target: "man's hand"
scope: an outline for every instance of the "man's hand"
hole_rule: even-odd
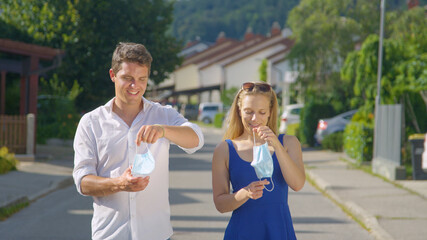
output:
[[[159,138],[161,138],[165,136],[165,129],[163,126],[159,125],[143,125],[138,132],[136,138],[136,143],[138,147],[142,141],[143,142],[144,142],[152,144],[156,142]]]
[[[131,168],[130,166],[119,178],[120,186],[121,191],[134,192],[136,192],[144,190],[147,186],[149,182],[149,176],[143,177],[136,177],[132,176],[131,171],[132,166]]]

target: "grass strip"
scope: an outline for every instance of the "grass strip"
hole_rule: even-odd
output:
[[[309,183],[320,192],[329,199],[335,204],[341,208],[344,213],[345,213],[352,219],[356,222],[363,228],[369,232],[372,230],[368,227],[359,219],[346,207],[335,199],[330,195],[323,189],[321,189],[311,177],[309,174],[306,174],[306,178]]]
[[[30,205],[28,199],[24,198],[26,199],[19,200],[18,202],[5,207],[0,208],[0,221],[4,221],[5,220],[14,214],[18,212],[22,209]]]

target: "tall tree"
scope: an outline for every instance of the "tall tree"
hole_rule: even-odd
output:
[[[424,29],[427,27],[427,19],[422,8],[414,8],[401,14],[391,17],[392,21],[390,24],[390,37],[384,40],[383,48],[384,54],[383,61],[381,85],[381,100],[383,104],[395,104],[400,103],[405,105],[406,119],[409,120],[412,129],[417,132],[422,132],[427,130],[427,103],[426,99],[427,91],[427,36]],[[352,101],[354,105],[359,106],[365,105],[368,108],[372,109],[374,105],[377,86],[376,80],[377,76],[378,52],[379,39],[377,35],[370,35],[363,43],[360,51],[356,51],[349,54],[342,69],[342,79],[354,86],[354,97]]]
[[[190,1],[176,1],[174,13],[175,18],[171,30],[172,34],[176,37],[185,41],[189,41],[193,40],[198,36],[205,41],[214,42],[221,31],[225,32],[227,37],[238,39],[243,38],[245,32],[248,27],[251,27],[255,33],[264,35],[270,32],[271,25],[277,21],[281,26],[285,26],[289,11],[301,0],[266,0],[262,1],[256,0],[218,0],[214,1],[210,0],[192,0]]]
[[[107,72],[111,64],[112,52],[119,41],[130,41],[144,44],[153,56],[152,70],[150,78],[156,85],[164,80],[169,72],[173,72],[175,66],[180,64],[180,60],[177,55],[181,48],[181,44],[172,36],[165,34],[173,19],[173,2],[161,0],[123,0],[113,1],[101,0],[97,1],[83,0],[67,0],[66,2],[59,0],[3,0],[0,6],[1,12],[0,19],[18,30],[27,33],[31,38],[31,42],[66,50],[66,55],[60,68],[57,72],[60,80],[65,82],[70,88],[76,79],[84,90],[77,99],[77,103],[80,110],[88,110],[104,102],[114,95],[113,86]],[[13,35],[7,37],[18,40]]]
[[[375,1],[365,0],[355,1],[351,0],[337,1],[331,0],[302,0],[299,5],[290,12],[288,23],[292,30],[295,44],[291,50],[289,57],[300,72],[299,79],[301,83],[303,95],[329,95],[329,99],[339,97],[345,101],[349,97],[341,94],[347,91],[347,87],[343,85],[344,89],[337,89],[337,86],[341,86],[339,72],[342,65],[347,54],[354,49],[358,42],[368,35],[367,32],[376,27],[377,25],[367,20],[377,15]]]
[[[70,0],[65,1],[55,0],[48,0],[44,1],[38,0],[34,1],[28,0],[2,0],[0,3],[0,20],[6,24],[8,29],[14,29],[14,31],[1,32],[3,36],[15,40],[28,42],[56,48],[64,48],[67,43],[76,41],[76,29],[79,16],[74,6],[74,2]]]
[[[177,54],[180,50],[180,44],[171,36],[164,34],[172,21],[173,2],[158,0],[143,0],[99,1],[81,0],[75,5],[80,17],[77,31],[78,41],[68,46],[68,56],[66,62],[61,70],[61,75],[70,80],[77,79],[85,91],[78,100],[81,108],[97,106],[108,98],[114,95],[113,86],[108,75],[108,70],[111,65],[111,55],[118,42],[123,41],[137,42],[144,44],[153,56],[152,70],[150,78],[156,85],[166,78],[168,73],[173,71],[176,65],[181,64]]]

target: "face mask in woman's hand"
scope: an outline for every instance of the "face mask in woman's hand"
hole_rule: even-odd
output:
[[[265,144],[258,146],[255,145],[255,134],[254,136],[253,158],[253,161],[251,162],[251,166],[254,167],[257,176],[260,180],[263,178],[270,178],[273,185],[271,190],[264,188],[268,191],[272,191],[274,188],[274,184],[272,178],[273,171],[274,169],[273,160],[268,149],[268,146],[267,141]]]

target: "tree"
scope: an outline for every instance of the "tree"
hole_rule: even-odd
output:
[[[172,37],[164,34],[172,20],[173,3],[168,1],[133,0],[125,1],[100,1],[80,0],[76,6],[80,16],[77,32],[79,38],[77,42],[68,46],[68,56],[65,63],[61,69],[61,76],[71,81],[77,79],[85,91],[78,100],[79,107],[88,109],[98,105],[114,95],[113,86],[108,75],[108,70],[111,65],[111,57],[114,49],[118,42],[125,41],[137,42],[144,44],[153,56],[153,60],[150,78],[156,85],[168,77],[168,72],[173,72],[175,66],[181,64],[177,54],[180,50],[180,44]]]
[[[268,64],[267,59],[263,59],[260,65],[258,70],[259,74],[259,80],[263,82],[266,82],[267,80],[267,68]]]
[[[354,1],[348,0],[343,1],[325,0],[321,1],[313,0],[302,0],[299,5],[292,10],[289,15],[288,24],[292,30],[295,43],[289,55],[290,60],[294,63],[294,67],[301,73],[298,80],[301,84],[302,88],[302,94],[305,96],[312,94],[317,95],[332,94],[332,98],[341,97],[337,102],[345,102],[349,97],[340,93],[347,90],[347,86],[337,92],[337,86],[342,86],[339,72],[344,60],[349,52],[353,50],[358,42],[367,35],[366,31],[377,25],[370,22],[364,22],[363,16],[376,16],[376,5],[373,1],[365,0]]]
[[[299,0],[266,0],[262,1],[256,0],[218,0],[214,1],[210,0],[192,0],[190,1],[176,1],[174,13],[174,21],[170,30],[174,36],[185,41],[189,41],[193,40],[198,36],[204,41],[214,42],[221,31],[225,32],[227,37],[238,39],[242,39],[247,28],[251,27],[255,33],[266,35],[269,31],[274,21],[280,22],[281,26],[285,26],[289,11],[298,4]]]
[[[177,55],[181,48],[181,44],[174,37],[165,34],[173,18],[173,2],[158,0],[129,0],[111,1],[69,0],[65,2],[60,0],[3,0],[0,7],[3,11],[0,15],[0,19],[9,25],[13,26],[16,30],[27,34],[31,39],[30,43],[34,43],[66,50],[66,56],[63,60],[61,67],[56,71],[60,80],[65,82],[67,86],[71,87],[76,79],[84,91],[77,99],[78,110],[88,110],[103,103],[114,95],[113,85],[109,79],[108,70],[111,65],[111,57],[117,43],[121,41],[130,41],[144,44],[153,56],[153,60],[150,78],[156,85],[168,77],[168,73],[173,71],[176,65],[180,64],[180,60]],[[22,40],[16,38],[16,32],[10,31],[9,39]]]
[[[35,1],[27,0],[2,0],[0,7],[1,12],[0,16],[0,20],[6,24],[8,29],[14,29],[13,31],[3,32],[5,37],[15,40],[38,44],[55,48],[64,48],[68,42],[76,42],[76,29],[79,16],[75,8],[73,1],[48,0],[44,1],[39,0]]]
[[[381,98],[382,104],[395,104],[400,103],[405,105],[405,110],[406,116],[412,129],[408,132],[425,132],[427,129],[427,124],[425,120],[427,117],[427,103],[423,95],[427,93],[427,54],[425,49],[427,49],[426,32],[421,30],[427,26],[427,20],[420,9],[413,9],[405,12],[392,23],[390,38],[384,39],[383,50],[384,54],[382,71],[381,88]],[[342,79],[354,86],[354,97],[352,100],[353,105],[360,106],[364,105],[367,108],[372,109],[375,103],[375,99],[377,86],[377,72],[379,39],[377,35],[371,35],[364,42],[360,51],[356,51],[349,54],[342,69]],[[424,99],[424,104],[419,104],[421,99]]]

